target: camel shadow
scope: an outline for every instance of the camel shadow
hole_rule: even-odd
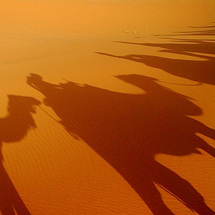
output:
[[[8,113],[6,117],[0,119],[0,148],[2,148],[2,143],[6,143],[17,142],[24,138],[29,130],[29,129],[37,127],[31,114],[35,112],[34,106],[39,105],[39,101],[31,97],[18,96],[14,95],[8,95],[8,101],[9,99],[8,108]],[[0,153],[1,162],[0,165],[0,211],[2,215],[30,215],[29,211],[22,200],[12,182],[3,165],[3,158],[1,150]]]
[[[162,39],[169,39],[173,41],[172,43],[140,43],[121,41],[113,41],[115,42],[130,45],[138,45],[152,47],[156,47],[163,48],[158,52],[164,52],[182,55],[201,58],[200,60],[173,59],[159,56],[134,54],[126,55],[122,56],[99,52],[95,52],[102,55],[133,61],[144,64],[147,66],[155,68],[160,69],[172,75],[184,78],[201,83],[215,85],[215,56],[211,56],[215,54],[215,43],[213,39],[198,39],[166,38]],[[200,36],[215,35],[215,26],[204,26],[198,31],[191,31],[183,32],[180,34],[174,34],[170,36],[182,36],[180,35],[189,36]]]
[[[181,51],[174,50],[175,44],[173,44],[171,49],[165,50],[162,52],[167,52],[187,55],[195,57],[199,57],[204,59],[206,60],[192,60],[176,59],[172,59],[164,57],[148,55],[141,55],[133,54],[122,56],[114,55],[106,53],[99,52],[95,52],[98,53],[98,54],[116,58],[128,60],[144,64],[147,66],[155,68],[160,69],[172,75],[184,78],[201,83],[205,83],[213,85],[215,85],[215,58],[211,56],[203,56],[199,54],[191,53],[185,53]],[[161,47],[166,45],[158,44],[144,44],[147,46]],[[165,46],[167,46],[171,48],[171,44],[169,44]]]
[[[44,103],[52,108],[61,120],[60,122],[70,134],[79,137],[83,140],[97,153],[113,167],[130,185],[134,189],[155,215],[162,214],[168,215],[173,213],[165,204],[162,199],[160,194],[155,185],[156,184],[160,186],[193,211],[202,215],[211,214],[215,213],[206,205],[202,196],[190,183],[171,170],[159,163],[154,159],[155,155],[160,153],[179,156],[186,155],[193,153],[200,153],[199,148],[205,151],[214,157],[215,151],[209,144],[195,134],[197,132],[215,140],[215,130],[214,130],[188,116],[196,116],[201,114],[201,109],[190,101],[188,98],[158,84],[156,79],[138,75],[128,75],[116,76],[121,80],[138,87],[145,91],[145,94],[128,94],[115,92],[87,85],[82,85],[71,82],[57,84],[57,85],[46,82],[37,74],[31,74],[27,79],[27,83],[45,96]]]

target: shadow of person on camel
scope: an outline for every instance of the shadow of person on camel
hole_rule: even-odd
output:
[[[3,143],[7,143],[18,142],[22,140],[27,134],[30,129],[36,127],[34,120],[31,114],[36,112],[34,106],[41,104],[39,101],[31,97],[18,96],[14,95],[8,95],[8,115],[4,118],[0,118],[0,149],[1,147],[0,156],[1,161],[0,166],[0,211],[2,215],[30,215],[29,211],[22,200],[12,182],[3,165],[2,146]]]
[[[128,94],[116,92],[87,85],[81,85],[73,82],[61,83],[57,85],[46,82],[37,74],[31,74],[27,79],[27,83],[34,88],[42,93],[45,97],[44,103],[52,108],[61,120],[60,122],[71,135],[81,138],[97,153],[113,167],[130,185],[139,195],[155,215],[165,214],[166,215],[174,214],[164,203],[159,192],[156,187],[155,184],[160,186],[193,211],[202,215],[215,213],[205,204],[204,199],[201,195],[189,182],[182,178],[174,172],[155,160],[155,155],[160,153],[178,156],[188,155],[192,153],[201,153],[198,149],[202,149],[214,157],[215,151],[208,143],[196,135],[197,132],[215,140],[215,130],[188,116],[197,116],[202,113],[200,108],[191,102],[189,98],[175,92],[158,84],[156,79],[144,76],[136,75],[122,75],[116,77],[121,80],[136,86],[145,91],[145,93],[139,94]]]

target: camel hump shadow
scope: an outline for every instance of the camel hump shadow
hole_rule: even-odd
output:
[[[121,80],[134,85],[144,90],[146,94],[132,94],[120,93],[88,85],[81,85],[73,82],[61,83],[57,85],[46,82],[38,74],[31,74],[27,79],[27,83],[45,96],[45,104],[51,107],[61,120],[60,122],[68,132],[77,135],[114,168],[130,185],[134,189],[155,215],[166,214],[174,214],[163,202],[160,194],[155,185],[156,184],[164,189],[189,208],[194,211],[202,215],[215,213],[205,204],[204,199],[198,191],[187,181],[166,167],[155,161],[154,156],[160,153],[179,156],[188,155],[192,153],[200,153],[199,148],[204,150],[211,155],[215,156],[214,149],[195,133],[200,133],[215,140],[215,130],[206,126],[202,123],[188,116],[197,116],[202,113],[201,109],[192,102],[190,98],[186,97],[158,84],[158,80],[149,77],[138,75],[129,75],[115,76]]]

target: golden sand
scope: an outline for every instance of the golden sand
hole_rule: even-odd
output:
[[[174,214],[178,215],[199,214],[214,214],[215,208],[215,167],[214,163],[215,115],[215,59],[215,0],[128,0],[124,1],[118,0],[58,0],[33,1],[19,0],[1,0],[0,5],[0,79],[1,83],[0,100],[0,138],[2,163],[0,167],[0,210],[2,214],[20,214],[44,215],[99,214],[103,215],[120,214],[124,215],[143,214]]]

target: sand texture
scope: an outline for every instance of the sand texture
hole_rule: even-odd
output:
[[[194,214],[207,215],[215,214],[215,39],[215,0],[51,0],[36,1],[18,0],[1,0],[0,5],[0,132],[0,214],[5,215],[149,215],[190,215]]]

